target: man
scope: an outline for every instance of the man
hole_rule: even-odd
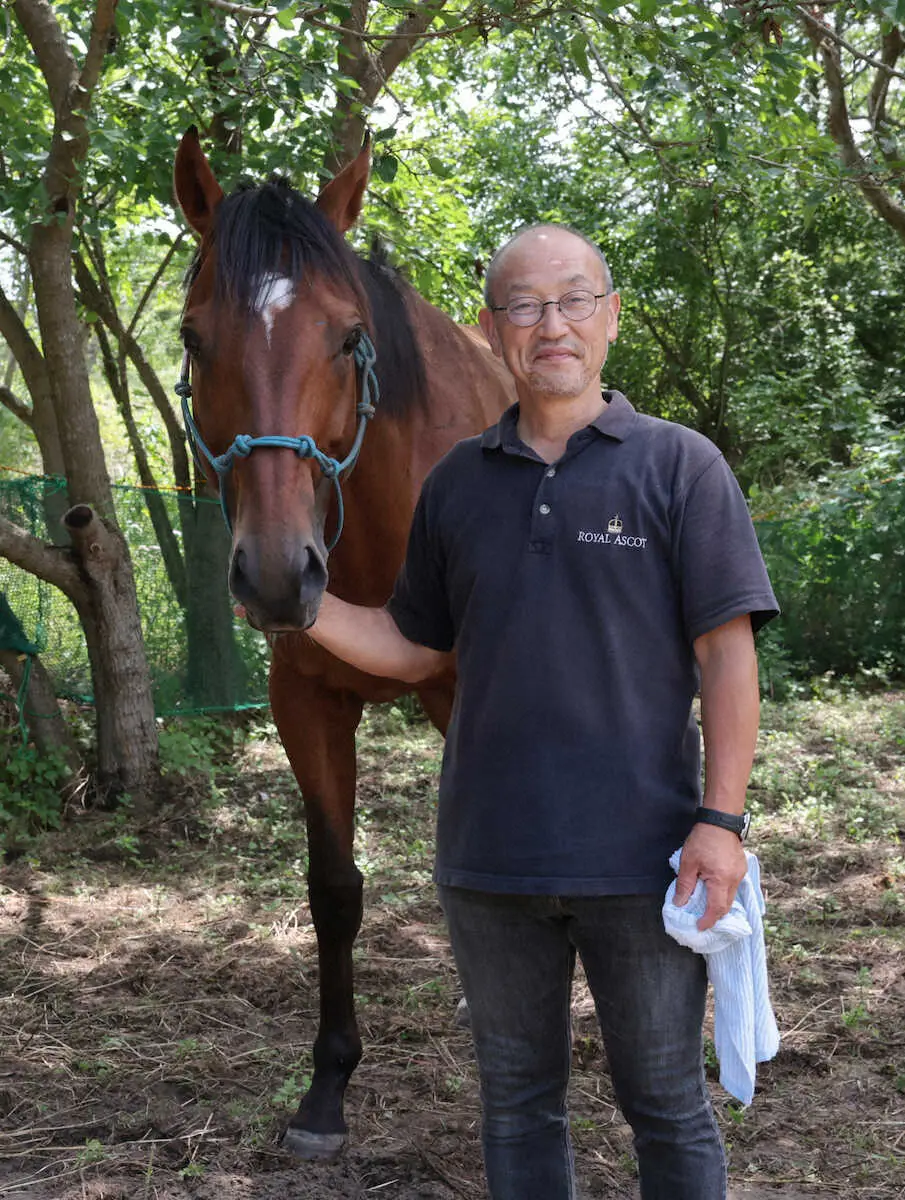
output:
[[[666,936],[660,913],[670,852],[683,845],[677,902],[686,901],[699,877],[707,883],[706,929],[728,910],[746,867],[741,840],[744,799],[759,724],[754,630],[777,611],[743,498],[720,453],[690,429],[639,415],[618,391],[600,392],[600,372],[618,329],[620,302],[601,252],[573,230],[547,225],[525,229],[500,250],[489,268],[481,328],[515,379],[518,401],[485,435],[458,444],[428,476],[415,514],[406,561],[386,609],[355,609],[327,595],[311,635],[367,672],[415,681],[432,675],[455,646],[460,674],[441,776],[436,876],[472,1024],[482,1090],[484,1154],[493,1200],[569,1200],[576,1195],[565,1099],[570,1060],[569,997],[575,953],[581,957],[598,1013],[617,1098],[634,1133],[644,1200],[717,1200],[725,1195],[725,1159],[702,1075],[702,1030],[706,986],[704,961]],[[707,783],[701,804],[698,732],[691,710],[699,671]]]

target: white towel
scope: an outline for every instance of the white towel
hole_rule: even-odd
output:
[[[706,885],[699,879],[686,905],[679,907],[674,904],[676,881],[670,883],[662,910],[666,930],[677,942],[705,956],[708,976],[714,991],[714,1039],[722,1087],[746,1106],[753,1100],[756,1064],[773,1058],[779,1049],[780,1036],[769,998],[763,925],[765,905],[760,885],[760,871],[757,856],[746,851],[748,869],[730,909],[710,930],[698,931],[697,922],[706,909]],[[678,873],[681,853],[679,849],[670,857],[670,866]]]

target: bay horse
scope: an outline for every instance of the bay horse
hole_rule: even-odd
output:
[[[362,1052],[353,1003],[352,948],[362,918],[362,876],[354,862],[355,734],[365,701],[387,701],[415,689],[431,721],[445,733],[453,702],[454,664],[421,687],[367,675],[330,656],[307,636],[325,588],[357,605],[384,605],[403,559],[414,505],[427,470],[457,441],[485,429],[514,398],[509,376],[483,340],[427,303],[387,264],[358,257],[344,238],[360,214],[370,169],[369,144],[323,188],[313,204],[281,180],[224,194],[192,128],[180,142],[175,163],[175,197],[201,242],[188,280],[181,332],[185,355],[180,387],[187,431],[199,464],[218,490],[232,537],[229,586],[251,623],[268,634],[272,647],[269,688],[273,717],[303,798],[309,850],[308,895],[318,945],[320,1004],[312,1083],[282,1136],[282,1146],[304,1158],[333,1158],[346,1142],[343,1093]]]

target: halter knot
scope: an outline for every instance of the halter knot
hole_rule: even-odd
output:
[[[340,463],[336,460],[328,456],[318,452],[317,456],[317,460],[325,477],[332,480],[337,480],[340,472]]]

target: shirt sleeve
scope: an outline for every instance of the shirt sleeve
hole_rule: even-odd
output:
[[[409,536],[405,560],[397,577],[387,608],[400,631],[411,641],[444,652],[451,650],[455,640],[455,632],[449,606],[442,540],[434,514],[436,510],[429,477],[423,488],[416,507]]]
[[[704,469],[688,489],[678,519],[676,544],[684,626],[690,641],[747,612],[755,632],[778,614],[779,610],[758,543],[752,520],[739,485],[722,455],[717,455]]]

